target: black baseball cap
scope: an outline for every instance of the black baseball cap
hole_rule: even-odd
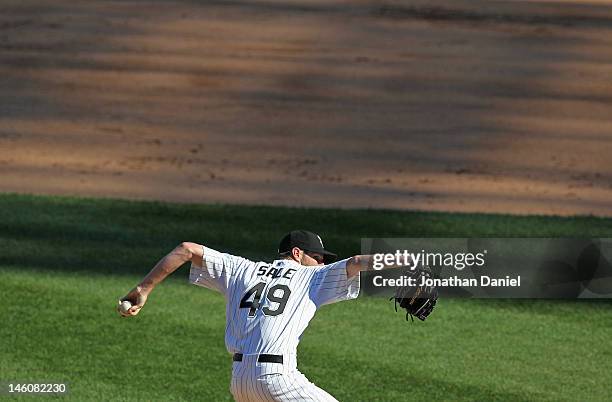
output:
[[[337,258],[336,254],[324,249],[323,243],[321,237],[312,232],[304,230],[293,230],[285,235],[281,240],[279,245],[278,252],[280,254],[288,252],[294,247],[297,247],[305,251],[316,253],[323,255],[325,263],[333,262]]]

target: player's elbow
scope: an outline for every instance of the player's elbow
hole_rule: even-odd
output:
[[[363,270],[367,270],[369,260],[369,256],[363,255],[357,255],[350,258],[347,262],[347,276],[350,278],[359,274],[359,272]]]
[[[181,258],[184,262],[193,261],[194,257],[201,255],[201,246],[195,243],[189,242],[183,242],[175,248],[174,253]]]
[[[357,255],[352,257],[348,260],[347,265],[356,266],[360,266],[363,264],[364,256],[360,255]]]
[[[368,265],[368,263],[370,260],[370,256],[368,255],[355,255],[350,258],[349,259],[347,264],[356,266],[360,267],[361,270],[367,269]]]

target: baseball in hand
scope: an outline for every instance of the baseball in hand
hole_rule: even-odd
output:
[[[129,310],[132,306],[131,302],[127,300],[125,300],[119,302],[119,312],[124,315],[128,315],[129,314]]]

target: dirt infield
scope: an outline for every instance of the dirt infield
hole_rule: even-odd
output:
[[[358,207],[513,213],[612,215],[612,6],[602,2],[377,1],[359,0],[333,1],[127,1],[55,2],[8,0],[0,4],[0,191],[90,195],[192,202],[222,202],[277,205]]]

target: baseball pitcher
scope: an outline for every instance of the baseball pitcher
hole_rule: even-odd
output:
[[[326,250],[320,237],[314,233],[302,230],[295,230],[284,236],[280,242],[278,259],[272,262],[254,262],[241,257],[219,252],[199,244],[187,242],[181,244],[158,262],[139,284],[120,300],[133,304],[128,310],[119,310],[123,316],[136,316],[145,304],[148,296],[155,287],[169,275],[186,262],[191,262],[189,282],[220,292],[226,299],[226,323],[225,344],[233,359],[231,393],[237,401],[335,401],[335,398],[309,381],[297,368],[296,350],[302,334],[317,310],[323,305],[356,298],[359,293],[360,282],[359,271],[372,268],[372,256],[356,256],[333,263],[336,255]]]

